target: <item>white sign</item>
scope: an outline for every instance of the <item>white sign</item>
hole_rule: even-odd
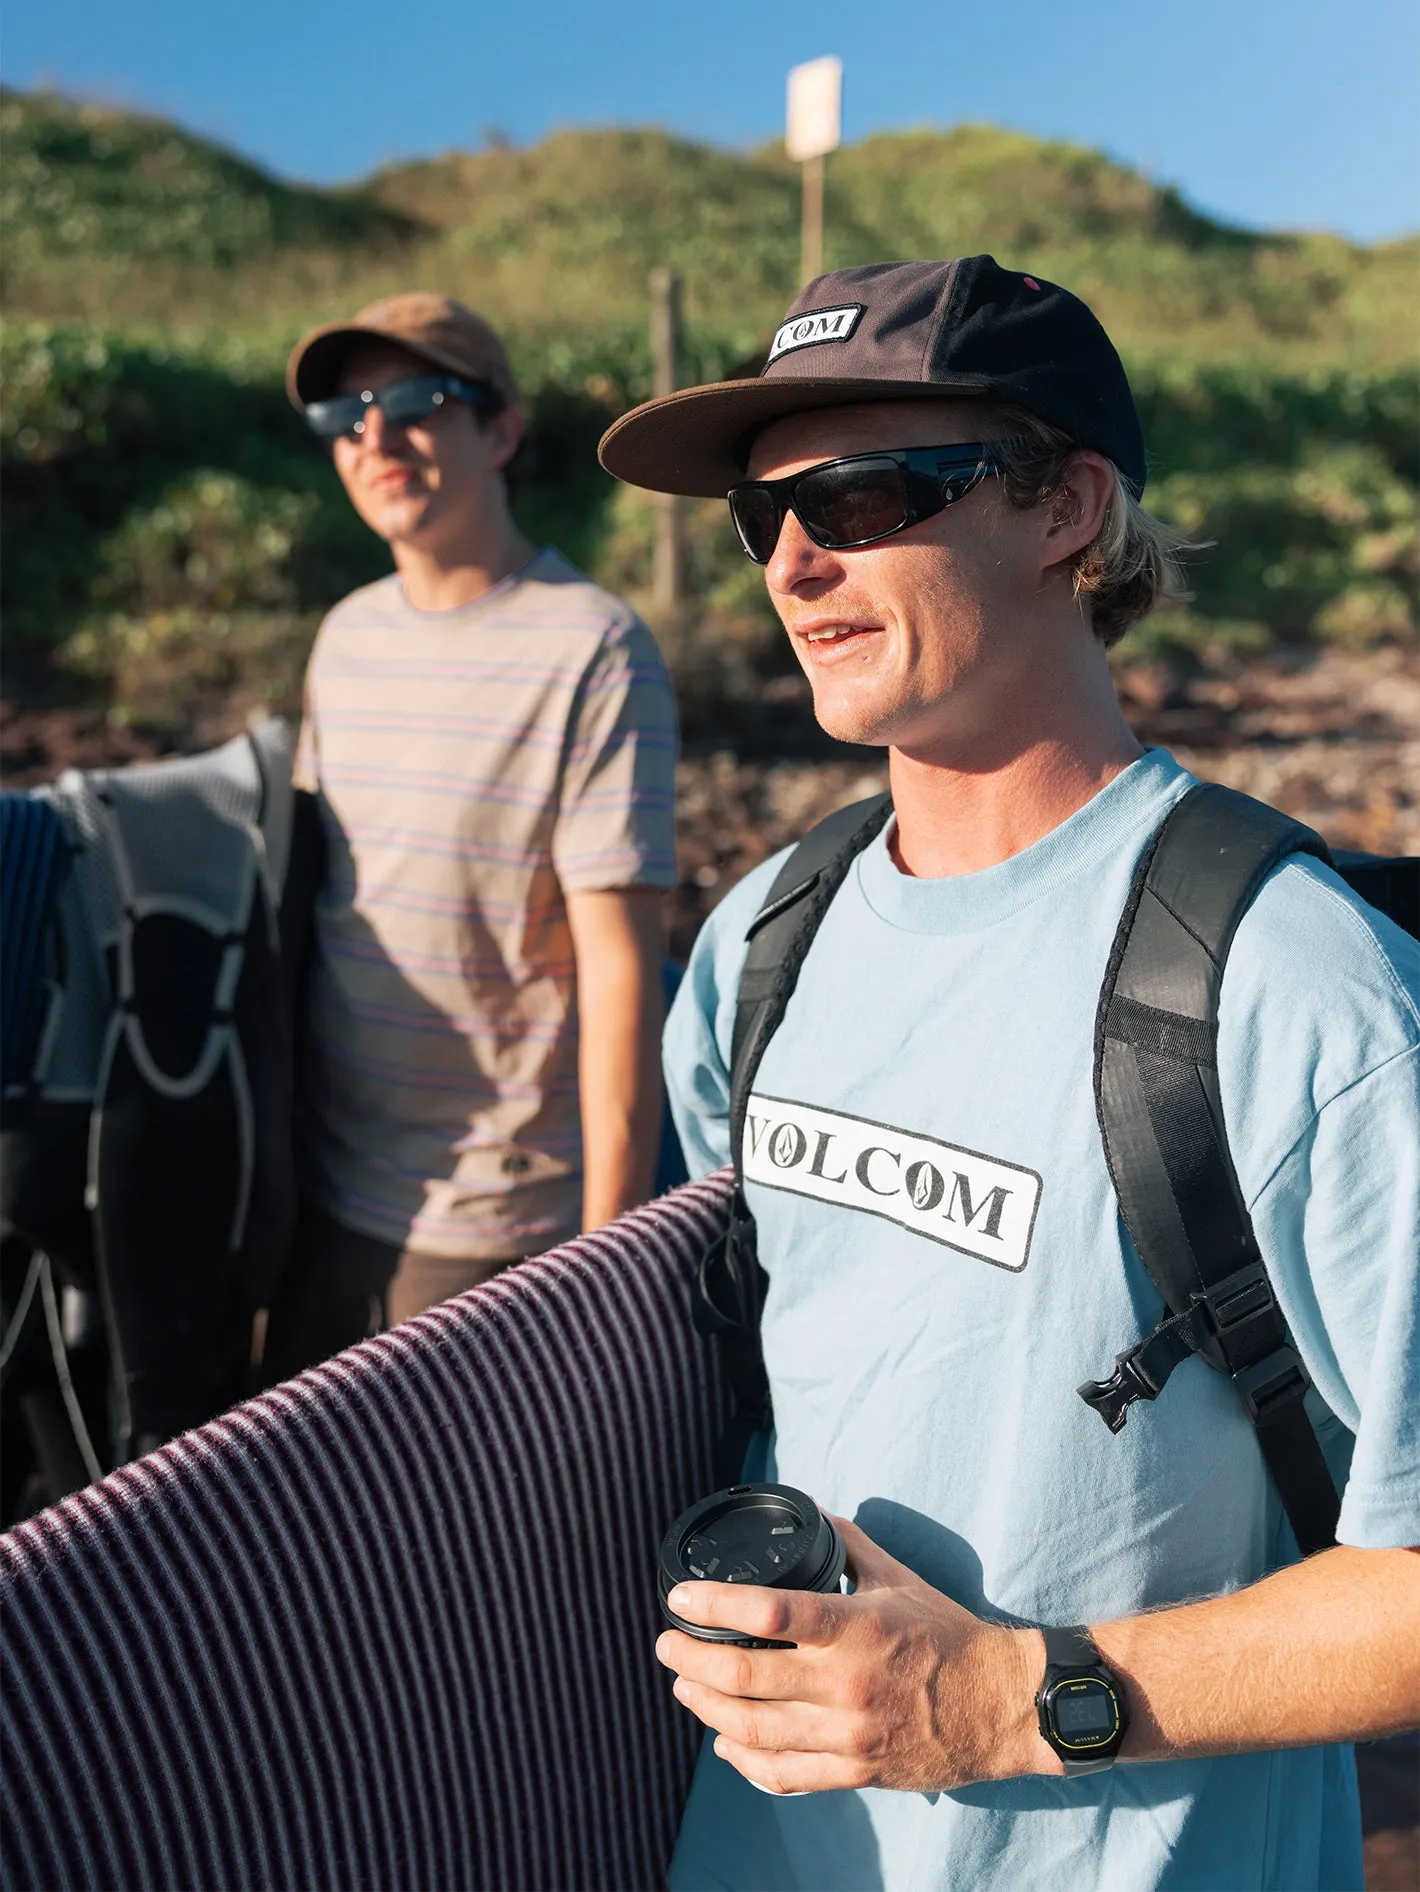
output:
[[[883,1217],[910,1232],[1016,1273],[1026,1266],[1042,1187],[1040,1174],[1011,1162],[859,1117],[755,1093],[748,1102],[743,1145],[744,1175],[760,1185]]]
[[[785,146],[790,159],[801,162],[833,152],[840,143],[842,60],[834,56],[825,56],[793,67],[788,74]]]

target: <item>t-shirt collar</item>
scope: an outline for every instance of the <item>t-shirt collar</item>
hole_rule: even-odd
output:
[[[524,581],[533,576],[541,563],[556,555],[554,547],[545,544],[536,548],[526,561],[474,600],[439,611],[424,610],[411,604],[405,592],[401,575],[397,572],[390,574],[403,608],[426,620],[450,620],[480,612],[488,605],[504,597]]]
[[[1154,748],[1132,763],[1071,816],[1018,855],[975,873],[933,878],[914,877],[900,872],[889,851],[892,821],[859,858],[856,864],[858,887],[873,913],[902,930],[933,934],[963,933],[981,930],[1005,920],[1115,852],[1140,846],[1193,779],[1165,750]]]

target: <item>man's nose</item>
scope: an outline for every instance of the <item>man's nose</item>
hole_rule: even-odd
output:
[[[839,555],[816,544],[809,538],[793,512],[786,512],[774,552],[766,568],[766,581],[771,592],[790,594],[808,585],[818,585],[840,577],[843,569]]]
[[[378,453],[384,450],[388,443],[388,424],[382,410],[374,401],[365,406],[363,417],[363,427],[358,439],[369,452]]]

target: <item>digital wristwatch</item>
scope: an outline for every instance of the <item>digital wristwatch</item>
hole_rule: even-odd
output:
[[[1061,1759],[1067,1776],[1081,1776],[1111,1767],[1129,1725],[1124,1694],[1084,1627],[1043,1628],[1046,1656],[1045,1675],[1036,1699],[1040,1735]]]

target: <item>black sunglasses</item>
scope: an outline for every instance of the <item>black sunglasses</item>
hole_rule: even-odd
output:
[[[387,422],[402,426],[413,425],[437,412],[449,399],[463,402],[486,414],[499,412],[504,403],[491,387],[450,375],[431,375],[400,379],[379,390],[340,395],[306,404],[305,417],[312,430],[324,440],[363,435],[366,414],[371,406],[378,407]]]
[[[998,470],[986,446],[979,442],[947,446],[875,451],[823,462],[784,479],[738,483],[727,494],[731,514],[745,552],[755,562],[765,566],[773,555],[786,513],[791,510],[809,538],[823,549],[851,549],[877,542],[935,515],[973,490],[985,476]]]

